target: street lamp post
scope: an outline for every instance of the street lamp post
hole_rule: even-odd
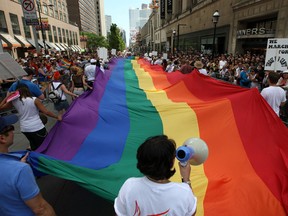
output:
[[[217,10],[213,13],[212,20],[213,24],[214,22],[214,31],[213,40],[212,55],[212,59],[214,59],[215,51],[215,44],[216,30],[216,26],[218,22],[220,15],[218,10]]]
[[[177,51],[179,51],[179,38],[180,26],[186,26],[186,24],[177,24]]]
[[[173,32],[173,43],[172,50],[172,54],[175,55],[175,42],[176,30],[173,30],[172,34]]]
[[[37,3],[39,18],[40,24],[40,28],[42,36],[43,42],[45,53],[46,54],[48,54],[47,49],[46,43],[45,40],[43,27],[41,15],[40,10],[41,9],[40,6],[41,6],[39,0],[37,2]],[[50,4],[46,6],[51,7],[54,6]]]

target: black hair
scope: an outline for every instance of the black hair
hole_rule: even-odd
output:
[[[23,68],[27,74],[26,76],[34,75],[34,71],[30,68],[28,67],[24,67],[26,68]]]
[[[141,144],[137,151],[137,161],[138,159],[137,167],[140,171],[140,172],[149,177],[155,180],[159,180],[168,179],[173,176],[176,171],[174,167],[173,169],[176,150],[176,145],[174,140],[170,139],[165,135],[160,135],[148,138],[143,144]]]

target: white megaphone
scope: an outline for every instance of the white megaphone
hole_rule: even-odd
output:
[[[208,156],[208,147],[207,145],[202,139],[198,138],[190,138],[186,140],[181,147],[177,148],[176,153],[176,157],[180,162],[181,166],[185,166],[189,163],[188,162],[192,165],[199,165],[203,163],[204,163]]]

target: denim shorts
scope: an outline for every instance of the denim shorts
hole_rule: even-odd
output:
[[[58,111],[60,111],[64,109],[65,110],[67,110],[69,108],[69,104],[68,104],[67,100],[63,100],[58,103],[54,103],[54,109]]]

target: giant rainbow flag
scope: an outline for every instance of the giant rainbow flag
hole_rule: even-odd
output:
[[[110,69],[104,72],[98,71],[93,91],[85,93],[73,103],[63,117],[62,122],[58,122],[51,130],[46,140],[38,150],[30,154],[30,160],[35,171],[41,172],[77,182],[84,187],[106,199],[113,201],[124,181],[131,176],[142,176],[136,168],[136,151],[139,145],[147,138],[154,135],[165,134],[174,139],[179,146],[189,137],[199,137],[205,141],[209,148],[209,157],[204,164],[192,167],[191,177],[194,193],[198,198],[197,215],[246,216],[271,215],[275,216],[288,215],[288,130],[264,100],[256,89],[246,89],[213,79],[198,73],[184,74],[177,72],[167,74],[163,72],[160,66],[152,66],[143,59],[136,60],[130,59],[115,59],[110,65]],[[181,178],[178,170],[171,180],[180,182]]]

